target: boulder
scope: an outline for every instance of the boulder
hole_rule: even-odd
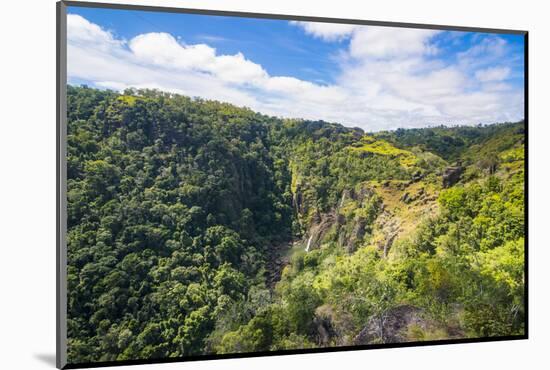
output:
[[[464,171],[463,167],[459,165],[460,166],[455,166],[447,167],[444,171],[442,175],[442,184],[444,188],[448,188],[452,186],[457,183],[460,179],[461,176]]]

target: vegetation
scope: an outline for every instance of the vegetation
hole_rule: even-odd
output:
[[[376,343],[513,335],[524,334],[524,122],[472,127],[440,127],[369,134],[327,122],[273,118],[227,104],[148,90],[129,90],[123,93],[68,86],[68,355],[70,363],[174,357],[215,353],[231,353]],[[459,161],[465,170],[458,182],[443,189],[441,175],[446,167]]]

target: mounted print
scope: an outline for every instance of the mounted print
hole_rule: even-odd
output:
[[[527,215],[526,211],[527,135],[527,32],[281,15],[72,2],[58,4],[58,368],[134,364],[518,339],[527,339]]]

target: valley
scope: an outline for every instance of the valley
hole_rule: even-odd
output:
[[[449,339],[511,336],[524,334],[525,122],[371,132],[327,122],[276,118],[227,104],[149,90],[129,90],[124,93],[68,86],[68,306],[69,362],[81,362],[174,357],[218,353],[234,353]]]

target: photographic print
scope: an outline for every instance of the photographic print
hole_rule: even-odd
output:
[[[61,117],[64,168],[61,253],[65,253],[61,316],[64,366],[71,367],[372,348],[526,338],[526,44],[526,32],[470,29],[262,15],[89,5],[68,2],[61,15],[65,30],[60,36],[66,51],[66,80],[61,81],[67,116]]]

